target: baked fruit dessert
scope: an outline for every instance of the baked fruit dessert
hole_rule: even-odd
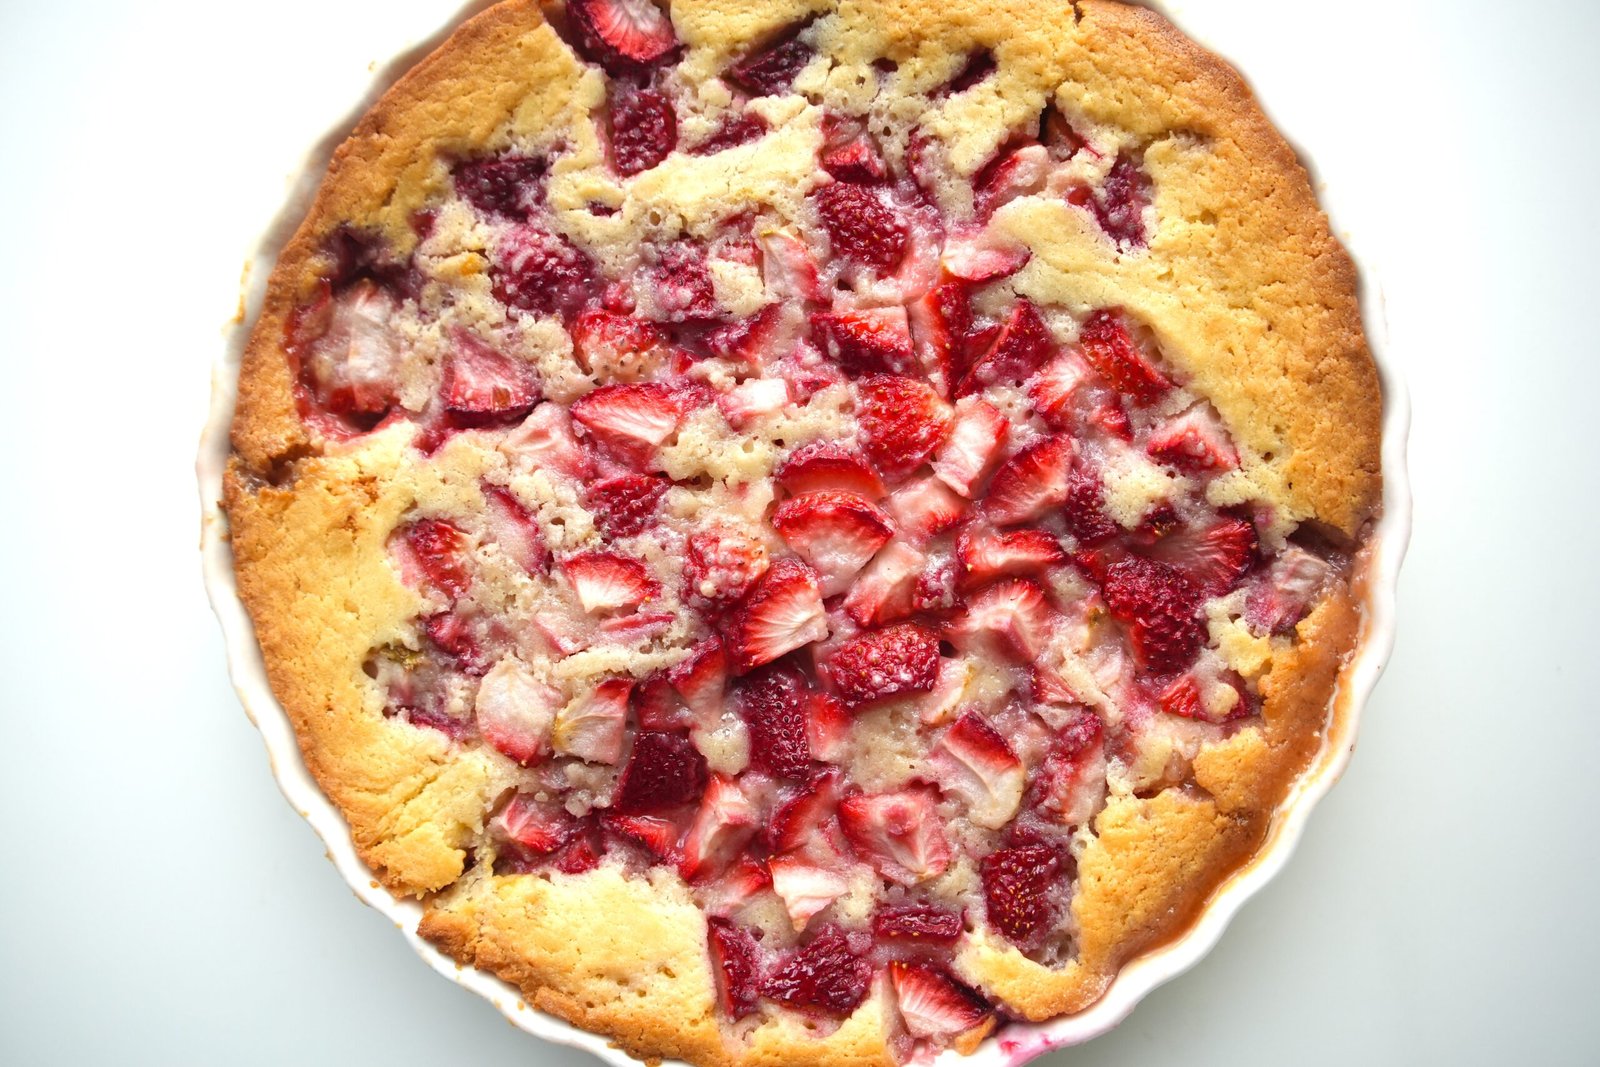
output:
[[[949,1047],[968,1052],[998,1027],[1085,1009],[1132,956],[1182,931],[1220,883],[1260,848],[1275,810],[1321,744],[1340,667],[1359,634],[1362,550],[1377,507],[1380,393],[1360,324],[1353,274],[1296,160],[1234,72],[1148,11],[1097,0],[757,2],[570,0],[560,9],[508,1],[471,20],[381,99],[337,153],[308,217],[279,260],[242,366],[226,497],[240,589],[311,772],[347,818],[360,854],[388,889],[423,900],[422,934],[458,960],[513,982],[535,1006],[606,1036],[635,1056],[718,1063],[890,1063]]]

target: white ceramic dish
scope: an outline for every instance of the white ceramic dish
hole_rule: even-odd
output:
[[[246,712],[263,735],[274,775],[284,794],[323,840],[331,860],[359,898],[393,920],[420,956],[437,972],[491,1001],[515,1025],[538,1037],[589,1051],[619,1067],[634,1067],[636,1062],[600,1038],[527,1006],[516,989],[483,972],[460,966],[417,936],[421,905],[392,897],[357,857],[346,823],[307,772],[288,718],[271,692],[249,618],[238,596],[220,502],[239,358],[273,261],[297,224],[333,150],[366,106],[447,34],[447,28],[376,73],[368,101],[306,155],[300,196],[269,226],[251,255],[245,319],[233,328],[214,372],[211,412],[203,432],[197,466],[202,507],[202,561],[209,598],[224,630],[231,677]],[[1315,805],[1339,779],[1353,751],[1360,714],[1393,648],[1396,586],[1411,527],[1411,500],[1405,464],[1410,412],[1404,383],[1385,357],[1387,335],[1382,312],[1382,292],[1370,267],[1352,246],[1359,270],[1365,325],[1379,367],[1384,395],[1383,448],[1384,508],[1367,561],[1368,606],[1364,629],[1334,698],[1342,710],[1320,754],[1276,814],[1267,842],[1251,861],[1222,884],[1201,916],[1180,937],[1128,964],[1097,1003],[1082,1013],[1041,1024],[1011,1026],[986,1042],[968,1062],[973,1067],[1021,1064],[1049,1050],[1083,1043],[1112,1029],[1153,989],[1189,969],[1214,946],[1237,911],[1285,866]],[[1319,190],[1330,215],[1338,222],[1337,198]],[[487,4],[473,3],[450,26]]]

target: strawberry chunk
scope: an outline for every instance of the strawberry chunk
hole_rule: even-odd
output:
[[[460,332],[454,337],[451,350],[445,361],[440,395],[445,408],[454,416],[457,424],[471,426],[491,425],[520,420],[530,412],[539,398],[538,386],[531,366],[525,362],[509,358],[495,351],[465,332]]]
[[[1004,936],[1023,947],[1029,946],[1056,921],[1059,905],[1058,885],[1062,872],[1061,860],[1054,850],[1044,845],[1033,844],[997,850],[984,858],[980,865],[989,922]]]
[[[703,249],[689,242],[680,242],[663,249],[656,264],[648,273],[653,289],[658,316],[665,321],[674,323],[703,322],[717,318],[720,314],[715,297],[715,290]]]
[[[553,746],[556,751],[592,763],[615,764],[621,757],[629,700],[635,684],[631,678],[608,678],[600,682],[589,692],[561,710],[556,718],[553,731]]]
[[[964,928],[961,915],[928,903],[914,902],[905,904],[884,906],[875,913],[872,920],[872,930],[879,939],[942,946],[952,945],[960,938]]]
[[[763,983],[762,990],[765,996],[797,1008],[818,1010],[836,1016],[844,1016],[854,1010],[866,997],[872,976],[872,966],[864,955],[865,944],[861,949],[854,948],[845,932],[837,927],[829,926],[817,933],[810,942],[783,957]]]
[[[361,279],[336,296],[329,296],[326,290],[314,307],[298,314],[291,331],[296,336],[290,345],[300,362],[299,376],[302,386],[320,407],[365,429],[371,429],[399,400],[402,343],[391,323],[399,305],[391,295],[369,279]]]
[[[720,774],[713,774],[706,786],[696,818],[684,839],[678,869],[685,878],[691,879],[701,874],[719,870],[758,829],[759,811],[737,782]]]
[[[892,536],[893,528],[887,515],[875,505],[855,494],[835,491],[819,491],[793,498],[780,505],[772,519],[773,526],[795,552],[808,562],[819,576],[822,596],[829,597],[844,591],[854,576]]]
[[[524,422],[501,442],[498,449],[523,470],[553,471],[574,478],[587,478],[593,471],[593,461],[573,436],[570,418],[565,408],[556,403],[545,403],[537,406]]]
[[[735,63],[723,74],[726,79],[753,96],[778,95],[789,91],[795,79],[816,54],[810,46],[797,39],[804,24],[789,29],[775,43],[751,53]]]
[[[1203,402],[1188,409],[1178,416],[1156,427],[1151,431],[1146,448],[1147,452],[1159,462],[1188,474],[1207,474],[1234,469],[1239,465],[1239,456],[1223,426],[1208,404]]]
[[[671,102],[663,93],[652,90],[622,92],[612,100],[610,108],[610,143],[613,166],[620,175],[631,176],[652,168],[662,162],[676,147],[678,134],[676,115]]]
[[[577,822],[562,808],[536,799],[533,795],[518,793],[491,820],[490,829],[493,836],[512,843],[524,852],[535,855],[547,855],[557,851],[569,841],[579,828]]]
[[[895,492],[887,503],[887,508],[902,536],[912,544],[922,547],[932,538],[956,525],[967,512],[969,504],[954,493],[938,478],[930,475],[907,483]]]
[[[455,525],[441,519],[420,519],[404,527],[394,544],[404,572],[419,572],[427,581],[451,598],[463,597],[470,589],[471,579],[466,559],[467,545],[465,534]]]
[[[941,257],[941,266],[945,274],[952,278],[974,284],[981,284],[1010,276],[1023,268],[1031,260],[1032,252],[1025,244],[1015,243],[996,237],[988,229],[952,238],[945,245]]]
[[[994,406],[979,398],[969,397],[957,402],[955,410],[955,419],[950,435],[933,460],[932,467],[934,474],[955,492],[970,500],[1000,454],[1009,432],[1009,422]]]
[[[883,274],[891,273],[904,257],[909,241],[908,225],[898,212],[866,187],[846,182],[833,182],[813,193],[812,198],[821,221],[828,234],[836,257],[853,261]]]
[[[642,847],[655,860],[666,861],[671,859],[679,836],[678,827],[670,820],[655,816],[640,816],[618,815],[608,813],[602,816],[602,822],[608,830]]]
[[[797,449],[779,466],[774,477],[780,486],[794,496],[823,491],[837,491],[856,494],[870,501],[881,499],[887,491],[877,472],[860,456],[859,451],[835,442],[817,441]]]
[[[896,540],[881,550],[851,585],[844,603],[845,612],[859,625],[865,627],[887,623],[911,614],[913,592],[926,558],[924,554],[902,540]]]
[[[911,885],[940,875],[950,866],[951,850],[943,831],[933,795],[927,789],[909,789],[891,793],[852,795],[839,803],[839,824],[853,850],[887,879],[903,885]]]
[[[599,529],[608,539],[637,535],[654,524],[661,501],[670,485],[664,478],[650,475],[624,474],[590,483],[586,486],[584,496],[585,507],[592,513]]]
[[[1020,761],[1005,741],[985,719],[970,711],[959,716],[934,747],[931,758],[945,772],[940,785],[966,802],[970,819],[980,826],[996,830],[1009,822],[1019,808],[1026,783],[1026,774]]]
[[[667,680],[701,723],[712,723],[721,712],[727,685],[727,658],[720,639],[714,636],[703,641],[667,672]]]
[[[949,976],[943,969],[925,964],[894,961],[890,964],[890,977],[900,1015],[908,1033],[914,1038],[947,1040],[965,1033],[991,1021],[992,1014],[988,1005],[975,993]]]
[[[785,297],[807,303],[822,302],[825,298],[816,260],[809,246],[797,236],[782,230],[771,230],[758,237],[762,255],[763,278],[766,286],[781,298]]]
[[[1065,501],[1076,449],[1072,439],[1063,434],[1039,438],[1020,449],[1001,466],[990,481],[982,506],[983,514],[996,525],[1013,525],[1038,519]]]
[[[750,761],[753,768],[789,778],[804,779],[811,775],[812,761],[807,734],[805,708],[809,688],[803,675],[791,667],[772,667],[743,679],[736,685],[733,696],[734,706],[748,727],[750,739]]]
[[[1080,827],[1093,818],[1103,805],[1106,789],[1106,771],[1102,724],[1097,715],[1085,708],[1081,709],[1058,731],[1039,776],[1041,807],[1054,813],[1060,824]]]
[[[547,170],[546,160],[535,157],[504,155],[498,157],[460,162],[453,168],[452,177],[457,193],[484,214],[524,220],[538,207],[543,195],[542,181]]]
[[[964,588],[975,588],[1000,577],[1032,574],[1065,563],[1068,557],[1056,538],[1044,530],[1026,529],[1001,532],[973,529],[966,529],[957,537],[957,556],[960,566],[959,585]]]
[[[1135,556],[1118,561],[1107,568],[1103,590],[1109,613],[1129,628],[1135,658],[1140,666],[1155,672],[1180,671],[1192,661],[1204,641],[1205,627],[1199,611],[1204,594],[1176,568],[1158,561]]]
[[[857,416],[863,432],[863,444],[869,460],[881,471],[893,478],[905,477],[923,463],[941,446],[948,435],[953,418],[952,410],[927,383],[906,377],[882,375],[863,379],[857,383]]]
[[[729,527],[711,525],[690,535],[685,562],[685,598],[692,604],[713,607],[732,605],[742,599],[766,573],[769,562],[766,547],[746,533]]]
[[[530,574],[547,572],[550,554],[542,533],[533,515],[507,490],[498,486],[486,485],[483,489],[485,501],[484,516],[492,539],[508,557]]]
[[[635,736],[632,751],[621,775],[613,810],[622,815],[647,814],[696,802],[706,787],[706,769],[704,759],[685,735],[677,733],[642,731]]]
[[[642,561],[612,552],[590,551],[570,557],[560,565],[584,612],[593,613],[602,612],[611,613],[635,607],[659,595],[660,588]]]
[[[813,759],[838,763],[845,757],[851,727],[853,720],[848,711],[840,701],[826,693],[814,692],[806,700],[806,735]]]
[[[775,809],[767,828],[767,841],[776,854],[802,847],[816,835],[833,815],[838,799],[840,771],[830,768],[814,777],[799,790],[787,798]]]
[[[961,381],[956,394],[962,396],[978,392],[998,384],[1021,383],[1036,371],[1049,357],[1053,348],[1053,340],[1048,328],[1030,300],[1022,299],[1016,305],[991,346]]]
[[[1004,148],[974,176],[974,210],[979,221],[986,221],[1002,206],[1019,197],[1039,192],[1043,188],[1049,172],[1049,153],[1038,143],[1026,143],[1014,149]]]
[[[452,610],[429,616],[424,622],[424,629],[430,641],[454,660],[456,666],[467,674],[482,675],[492,665],[485,652],[483,640],[486,628],[478,617]]]
[[[849,374],[905,374],[914,370],[916,365],[906,313],[904,307],[888,307],[836,313],[815,313],[810,318],[819,346]]]
[[[1149,555],[1178,569],[1207,597],[1223,595],[1235,588],[1256,562],[1258,547],[1258,538],[1254,526],[1240,518],[1223,517],[1203,527],[1185,526],[1170,532],[1147,551]]]
[[[525,664],[513,657],[505,657],[485,675],[475,696],[474,711],[479,732],[491,746],[520,764],[529,765],[540,761],[548,753],[551,730],[558,710],[565,701],[560,692],[539,682]]]
[[[842,642],[827,660],[827,671],[833,690],[846,705],[855,708],[886,698],[930,691],[936,682],[939,663],[939,637],[931,629],[915,623],[900,623],[875,630],[865,631]]]
[[[594,263],[587,256],[563,236],[552,234],[534,225],[523,224],[506,231],[493,247],[490,272],[494,296],[509,306],[520,310],[547,314],[576,312],[588,298],[596,284]]]
[[[583,364],[603,379],[634,380],[647,375],[663,365],[667,357],[666,342],[655,324],[642,319],[599,308],[589,308],[580,314],[573,323],[571,334],[576,355]]]
[[[657,383],[604,385],[571,404],[571,417],[600,439],[630,453],[647,453],[664,443],[677,431],[683,414],[678,400],[667,386]]]
[[[883,159],[869,136],[864,134],[843,144],[833,147],[824,146],[820,161],[821,167],[837,180],[862,184],[872,184],[883,180],[887,172]]]
[[[727,393],[719,395],[716,403],[730,426],[736,429],[743,429],[763,418],[782,412],[790,402],[788,383],[780,378],[760,378],[743,381]]]
[[[707,346],[714,355],[755,368],[766,368],[776,357],[781,356],[781,345],[792,338],[786,328],[781,304],[769,304],[753,316],[717,328],[707,338]],[[763,384],[772,379],[759,379]]]
[[[774,563],[766,572],[744,606],[732,621],[726,636],[730,658],[737,671],[745,672],[813,642],[827,639],[829,631],[816,574],[805,564],[793,559],[783,559]]]
[[[804,930],[812,918],[849,890],[849,883],[842,873],[798,856],[779,856],[769,862],[773,890],[783,901],[794,929],[798,932]]]
[[[722,919],[713,917],[707,923],[709,951],[716,970],[719,994],[725,1010],[731,1018],[739,1019],[755,1011],[759,999],[761,983],[759,950],[755,939],[748,930]]]
[[[1120,309],[1100,309],[1090,314],[1080,329],[1079,348],[1083,356],[1114,388],[1137,404],[1148,405],[1157,401],[1173,387],[1173,383],[1148,360],[1133,339]]]
[[[1119,533],[1121,528],[1104,512],[1103,488],[1099,478],[1085,470],[1076,469],[1069,479],[1066,499],[1063,503],[1062,512],[1068,529],[1081,545],[1092,546],[1103,542]]]
[[[947,625],[946,635],[958,648],[975,655],[1030,662],[1037,658],[1059,617],[1047,600],[1042,589],[1032,581],[1014,578],[1001,580],[972,597],[965,612]]]
[[[768,131],[769,127],[765,119],[752,111],[724,118],[711,134],[686,149],[689,154],[700,156],[711,155],[758,140]]]
[[[1083,187],[1072,190],[1066,199],[1073,205],[1091,210],[1104,233],[1121,248],[1143,248],[1148,238],[1143,211],[1152,201],[1152,183],[1138,160],[1128,153],[1121,153],[1113,164],[1104,181],[1098,195]]]
[[[610,70],[623,70],[656,64],[679,45],[666,14],[650,0],[568,0],[566,9],[588,54]]]
[[[1333,573],[1333,568],[1325,561],[1295,545],[1290,545],[1279,555],[1263,579],[1253,585],[1247,597],[1245,617],[1252,629],[1261,634],[1280,634],[1292,630],[1306,615]]]

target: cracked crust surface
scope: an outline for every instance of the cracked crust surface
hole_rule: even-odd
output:
[[[626,876],[608,865],[583,875],[503,877],[468,865],[493,799],[515,786],[516,768],[491,750],[455,750],[444,737],[383,716],[382,696],[362,668],[367,649],[400,639],[421,605],[387,561],[386,539],[407,512],[482,509],[481,479],[508,476],[501,454],[447,445],[434,463],[418,463],[404,424],[331,448],[300,421],[283,341],[289,316],[327,272],[326,238],[346,222],[381,233],[402,256],[417,242],[411,218],[447,185],[449,160],[521,143],[576,142],[578,168],[605,92],[598,73],[577,59],[533,4],[511,1],[474,18],[390,91],[337,152],[309,216],[279,260],[242,366],[226,499],[241,594],[254,619],[273,689],[290,716],[312,774],[349,821],[359,853],[391,891],[425,900],[423,934],[463,963],[484,968],[517,985],[535,1006],[611,1038],[634,1056],[705,1063],[893,1063],[884,981],[841,1025],[819,1031],[791,1012],[737,1034],[718,1021],[703,919],[674,873]],[[1356,304],[1354,271],[1316,203],[1305,172],[1235,72],[1148,11],[1110,3],[891,1],[725,5],[679,1],[672,9],[688,75],[710,78],[753,42],[812,13],[831,12],[817,44],[834,62],[818,90],[827,100],[850,101],[875,61],[887,56],[907,84],[939,82],[975,47],[992,50],[998,70],[985,89],[939,116],[952,167],[970,175],[990,157],[1006,131],[1053,101],[1143,141],[1159,219],[1146,256],[1109,254],[1082,214],[1057,201],[1017,205],[999,223],[1034,252],[1015,282],[1017,293],[1076,312],[1120,303],[1152,328],[1166,356],[1254,458],[1213,492],[1219,505],[1266,498],[1292,516],[1359,539],[1377,510],[1380,396]],[[1111,799],[1078,861],[1077,957],[1060,967],[1040,965],[992,934],[970,934],[956,957],[958,975],[1023,1018],[1042,1019],[1091,1005],[1127,958],[1182,931],[1219,883],[1262,845],[1274,810],[1320,746],[1333,687],[1360,628],[1360,602],[1343,586],[1300,623],[1295,640],[1257,651],[1262,720],[1200,750],[1189,786]],[[706,160],[673,162],[635,181],[633,197],[674,205],[690,230],[745,198],[779,206],[795,195],[778,161],[719,175]]]

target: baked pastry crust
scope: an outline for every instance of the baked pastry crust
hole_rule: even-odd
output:
[[[348,820],[358,852],[390,891],[424,899],[422,934],[455,958],[511,981],[536,1007],[607,1036],[636,1057],[701,1063],[892,1063],[895,1021],[885,980],[836,1028],[781,1011],[737,1031],[719,1016],[703,917],[678,875],[660,867],[640,877],[607,865],[577,875],[503,876],[471,861],[496,798],[515,788],[518,768],[492,751],[456,751],[445,736],[384,716],[384,698],[362,666],[371,648],[405,640],[422,602],[389,565],[388,538],[409,512],[481,510],[484,476],[509,477],[503,454],[450,441],[427,463],[411,448],[414,425],[389,424],[355,442],[327,442],[301,420],[285,339],[293,316],[332,269],[328,239],[347,224],[375,233],[402,259],[419,243],[413,217],[448,188],[450,160],[526,144],[572,143],[574,171],[591,162],[605,79],[577,57],[533,3],[509,0],[472,19],[382,98],[336,153],[307,218],[281,255],[243,359],[225,495],[241,595],[254,620],[272,687],[290,717],[311,773]],[[1264,500],[1346,546],[1358,546],[1378,510],[1381,397],[1357,308],[1355,271],[1316,202],[1306,173],[1236,72],[1148,10],[1097,0],[985,0],[714,3],[676,0],[671,9],[687,79],[711,79],[758,40],[819,14],[815,44],[834,64],[816,89],[832,103],[848,103],[885,56],[906,85],[945,81],[959,57],[986,48],[997,64],[988,86],[928,116],[956,174],[973,175],[1012,130],[1052,103],[1139,140],[1156,192],[1148,255],[1118,255],[1065,201],[1018,203],[996,221],[1034,255],[1015,283],[1021,296],[1076,311],[1117,303],[1148,325],[1192,392],[1209,399],[1248,459],[1210,490],[1218,506]],[[1077,860],[1074,959],[1046,967],[990,931],[964,936],[953,965],[957,976],[1019,1017],[1038,1020],[1088,1007],[1130,957],[1183,931],[1220,883],[1260,848],[1279,804],[1321,746],[1340,669],[1361,633],[1361,600],[1347,580],[1284,637],[1265,639],[1213,618],[1211,643],[1252,666],[1262,705],[1260,721],[1200,748],[1185,785],[1110,798]],[[671,203],[692,233],[749,199],[791,211],[799,195],[780,151],[774,161],[676,158],[635,179],[617,224],[630,225],[637,203]],[[817,138],[797,115],[795,137]]]

